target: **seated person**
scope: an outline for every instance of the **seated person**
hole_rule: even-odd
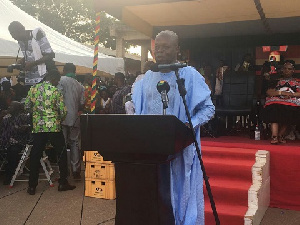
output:
[[[215,95],[221,95],[222,93],[223,81],[224,75],[229,69],[229,68],[226,63],[222,60],[220,60],[220,64],[216,72],[216,76],[215,91]]]
[[[267,96],[263,114],[263,122],[271,123],[271,127],[272,137],[271,144],[286,143],[284,136],[285,135],[287,126],[293,124],[299,124],[300,120],[299,118],[300,112],[300,88],[299,90],[300,80],[293,78],[294,70],[294,62],[290,61],[286,61],[283,67],[283,77],[277,83],[276,88],[269,88],[267,91]]]
[[[237,65],[235,69],[235,71],[255,71],[255,67],[253,58],[252,58],[251,54],[247,53],[248,54],[245,54],[243,58],[242,63]]]
[[[7,160],[8,164],[6,170],[6,174],[4,182],[4,186],[9,184],[14,173],[17,167],[20,156],[19,154],[22,150],[26,144],[30,132],[29,118],[24,112],[24,107],[20,102],[13,101],[8,109],[8,114],[5,116],[3,118],[0,129],[0,136],[1,144],[2,148],[7,148]]]

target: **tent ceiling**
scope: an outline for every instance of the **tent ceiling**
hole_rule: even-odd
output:
[[[177,32],[180,37],[187,38],[201,38],[214,37],[244,35],[262,35],[278,33],[289,33],[300,32],[300,1],[292,0],[217,0],[189,0],[185,1],[169,0],[112,0],[108,1],[104,0],[95,0],[96,11],[104,11],[121,20],[128,25],[152,38],[157,32],[167,29],[171,29]]]
[[[253,2],[248,0],[231,0],[232,6],[228,8],[228,0],[219,0],[217,1],[192,1],[168,3],[154,4],[150,6],[152,10],[150,10],[148,5],[126,7],[125,9],[148,22],[151,26],[163,26],[186,25],[210,24],[213,23],[222,23],[235,21],[252,20],[256,20],[260,19],[255,7],[253,7]],[[215,2],[218,2],[217,8]],[[239,7],[243,4],[243,8]],[[160,16],[153,16],[154,14]]]

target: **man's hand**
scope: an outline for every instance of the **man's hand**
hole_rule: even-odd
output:
[[[191,128],[189,123],[187,122],[184,124],[189,128]]]
[[[18,60],[17,63],[20,64],[24,65],[25,61],[25,58],[22,58]]]

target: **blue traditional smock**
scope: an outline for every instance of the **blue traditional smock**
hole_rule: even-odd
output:
[[[183,151],[176,155],[175,159],[171,161],[170,171],[171,181],[171,199],[176,225],[200,225],[204,224],[204,207],[203,184],[203,176],[196,150],[195,145],[191,144],[190,146],[186,147]],[[133,91],[132,99],[135,106],[136,114],[162,114],[163,110],[163,106],[161,100],[161,96],[156,87],[157,83],[161,80],[167,81],[171,87],[168,93],[169,103],[166,112],[169,115],[174,115],[184,123],[188,122],[183,102],[179,93],[174,71],[167,73],[156,72],[148,71],[143,79],[137,82]],[[192,123],[195,130],[197,139],[200,145],[200,126],[208,121],[214,114],[214,106],[211,100],[210,91],[203,77],[192,67],[186,67],[179,70],[179,77],[185,79],[185,87],[187,91],[186,100],[191,117]]]

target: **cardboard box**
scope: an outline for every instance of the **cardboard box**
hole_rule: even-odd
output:
[[[116,197],[115,181],[103,180],[96,179],[86,178],[85,183],[85,196],[90,197],[100,198],[105,199],[115,199]]]
[[[107,180],[111,180],[111,181],[115,180],[115,171],[114,164],[99,163],[91,162],[86,162],[86,166],[85,175],[86,178],[98,179]]]

